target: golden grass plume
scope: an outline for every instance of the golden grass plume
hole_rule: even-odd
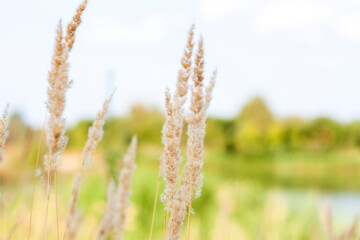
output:
[[[8,131],[8,116],[9,104],[7,104],[3,112],[2,117],[0,121],[0,166],[2,165],[4,154],[4,152],[6,140],[9,134]]]

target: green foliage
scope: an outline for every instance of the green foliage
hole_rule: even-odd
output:
[[[360,122],[342,124],[327,118],[320,118],[313,120],[304,120],[295,118],[281,119],[274,118],[264,102],[258,98],[251,101],[235,119],[208,118],[205,145],[204,183],[201,197],[192,202],[195,214],[191,216],[192,239],[256,239],[324,239],[323,227],[318,219],[318,196],[313,196],[313,193],[359,192],[360,182],[353,180],[358,178],[359,170]],[[78,207],[84,214],[84,230],[96,226],[105,209],[107,188],[110,177],[117,179],[122,163],[122,159],[133,134],[137,134],[139,142],[136,160],[137,167],[132,178],[131,193],[130,197],[132,204],[129,208],[125,239],[148,239],[159,170],[159,157],[162,151],[161,140],[161,131],[164,120],[160,112],[152,108],[136,105],[127,115],[120,117],[108,117],[104,127],[104,136],[97,149],[101,154],[97,154],[100,167],[91,169],[81,181]],[[29,181],[29,174],[21,174],[26,171],[22,159],[28,159],[28,166],[34,167],[41,132],[21,125],[19,119],[14,118],[12,126],[20,129],[9,143],[21,145],[23,153],[17,154],[16,159],[9,161],[12,165],[4,179],[22,176],[24,180],[14,184],[24,185],[24,191],[17,191],[15,201],[9,201],[8,209],[12,209],[12,222],[15,222],[16,211],[24,201],[26,192],[31,192],[32,188],[31,184],[22,184]],[[68,146],[79,154],[87,139],[88,129],[93,121],[86,120],[80,122],[68,130],[69,142]],[[158,197],[153,239],[162,239],[164,227],[164,206]],[[66,206],[70,198],[72,181],[60,181],[58,192],[60,206]],[[13,192],[20,187],[11,185],[10,181],[1,181],[2,191],[13,199]],[[89,232],[79,230],[79,239],[88,239]],[[182,141],[182,150],[186,148],[186,123]],[[46,150],[45,144],[41,145],[40,160]],[[165,187],[161,178],[159,196]],[[44,193],[37,191],[42,198]],[[186,152],[182,151],[182,156],[186,156]],[[6,230],[12,227],[9,223]],[[64,207],[62,212],[68,212]]]
[[[129,120],[129,128],[132,135],[137,134],[138,138],[141,139],[141,142],[156,143],[161,143],[161,133],[163,122],[163,116],[158,110],[149,108],[142,105],[137,105],[132,108],[130,113]]]
[[[83,120],[79,122],[75,125],[75,126],[68,131],[67,130],[67,135],[69,139],[68,146],[68,147],[79,148],[83,148],[88,137],[88,130],[91,126],[92,125],[92,121],[88,120]]]
[[[79,190],[79,198],[78,203],[82,210],[86,213],[95,212],[91,209],[95,204],[101,201],[106,199],[107,185],[107,180],[106,182],[103,175],[98,174],[96,175],[88,176],[86,180],[85,181],[81,183],[81,187]]]
[[[278,141],[278,132],[281,132],[281,130],[276,130],[274,122],[272,115],[269,110],[264,101],[260,98],[256,97],[249,102],[243,109],[239,116],[235,120],[235,147],[237,150],[239,152],[246,155],[257,155],[265,153],[269,150],[269,146],[272,142],[270,141]]]
[[[120,155],[118,151],[111,150],[107,150],[105,154],[106,166],[107,164],[109,174],[116,184],[117,186],[118,182],[118,179],[119,173],[117,165],[118,165],[119,155]]]
[[[208,118],[207,123],[205,141],[205,146],[210,149],[241,155],[249,158],[270,157],[282,152],[324,152],[346,149],[352,149],[360,147],[360,122],[355,122],[344,124],[339,123],[331,119],[322,117],[312,120],[305,120],[298,118],[275,119],[263,99],[257,97],[249,101],[235,119]],[[161,146],[161,132],[164,121],[163,113],[154,108],[138,104],[131,108],[127,115],[120,117],[109,117],[106,121],[104,128],[104,136],[97,149],[105,150],[110,167],[114,163],[113,154],[117,151],[120,156],[126,150],[132,136],[136,134],[139,140],[139,145],[146,144]],[[31,162],[35,161],[37,152],[36,144],[39,138],[40,131],[35,131],[25,125],[19,114],[11,116],[9,143],[15,142],[20,145],[24,146],[24,155],[30,155]],[[92,120],[82,120],[66,132],[69,139],[68,148],[83,148],[88,136],[88,130],[92,123]],[[185,121],[182,142],[182,148],[186,147],[186,123]]]
[[[210,148],[215,149],[226,149],[228,144],[228,139],[226,128],[227,121],[225,120],[211,118],[207,120],[206,124],[207,124],[206,128],[205,145]]]

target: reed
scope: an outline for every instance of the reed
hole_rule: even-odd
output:
[[[324,206],[322,210],[322,215],[323,221],[326,231],[326,236],[328,240],[349,240],[356,239],[357,235],[357,230],[359,226],[359,219],[358,215],[356,215],[351,223],[347,228],[342,230],[340,233],[336,233],[334,229],[334,221],[332,212],[330,207],[328,206]]]
[[[65,135],[65,118],[63,114],[66,102],[66,92],[71,86],[71,82],[68,75],[69,67],[68,59],[70,51],[71,51],[75,40],[75,33],[81,22],[81,15],[87,4],[87,0],[85,0],[78,8],[73,20],[68,25],[64,39],[62,27],[62,20],[59,21],[56,33],[55,46],[50,70],[48,74],[48,84],[46,105],[49,113],[49,117],[47,121],[46,134],[46,144],[49,152],[44,157],[44,168],[47,173],[46,190],[47,200],[44,225],[44,238],[47,239],[47,223],[48,209],[50,198],[50,193],[53,177],[56,172],[57,167],[61,164],[61,154],[64,150],[67,144],[68,139]],[[57,184],[56,187],[56,207],[57,205]]]
[[[109,184],[108,191],[108,196],[107,200],[106,209],[100,224],[97,239],[106,239],[112,230],[111,238],[114,239],[119,240],[123,239],[124,232],[127,215],[127,209],[130,205],[130,201],[129,198],[131,193],[130,189],[131,185],[131,178],[134,171],[136,167],[135,162],[137,140],[136,136],[134,136],[128,149],[127,153],[124,157],[123,163],[124,163],[123,167],[120,172],[119,177],[119,181],[118,186],[116,186],[113,179],[111,179]]]
[[[162,132],[162,140],[164,148],[160,160],[160,173],[159,178],[163,176],[165,188],[160,200],[165,204],[164,219],[166,220],[165,239],[179,239],[188,206],[188,213],[192,213],[191,204],[192,200],[200,196],[202,184],[203,148],[206,116],[215,83],[216,70],[206,88],[204,82],[204,53],[202,36],[199,41],[197,52],[193,61],[194,41],[194,25],[192,25],[188,33],[187,41],[181,61],[181,66],[178,73],[175,91],[172,95],[168,88],[165,92],[165,104],[166,108],[165,121]],[[74,45],[77,30],[81,23],[81,17],[87,5],[87,0],[85,0],[77,9],[75,14],[64,32],[61,19],[57,26],[54,51],[48,78],[47,99],[46,103],[47,111],[43,128],[46,141],[47,152],[44,157],[42,169],[36,161],[36,174],[45,186],[46,206],[43,238],[47,239],[47,225],[49,204],[53,178],[56,186],[56,216],[57,236],[59,240],[58,200],[57,187],[57,169],[61,163],[62,159],[61,155],[66,147],[68,139],[65,134],[66,126],[66,119],[64,115],[67,92],[73,82],[69,80],[69,55]],[[106,208],[99,226],[97,239],[123,239],[127,215],[127,210],[130,205],[131,185],[131,178],[136,167],[135,161],[137,144],[137,139],[134,135],[123,161],[123,167],[120,172],[117,185],[112,178],[108,186],[108,190]],[[75,239],[82,219],[81,211],[77,208],[77,204],[82,176],[91,166],[93,161],[93,154],[102,138],[104,133],[103,128],[113,93],[103,104],[88,132],[88,138],[83,149],[81,170],[77,173],[74,179],[63,239]],[[187,159],[183,172],[184,177],[180,182],[179,178],[181,159],[181,141],[183,133],[184,121],[188,123]],[[0,121],[0,166],[3,160],[4,147],[8,133],[7,129],[8,119],[8,104]],[[158,182],[151,228],[150,239],[152,234],[159,184]],[[27,238],[30,239],[32,215],[31,209],[30,224]],[[190,108],[185,110],[185,104],[190,99]],[[35,185],[32,194],[31,208],[32,208],[33,204]],[[41,141],[38,148],[38,160],[40,151]],[[190,228],[190,216],[188,224]]]
[[[4,154],[4,152],[6,140],[9,134],[8,129],[8,116],[9,104],[7,104],[3,112],[2,117],[0,121],[0,166],[2,165]]]
[[[66,222],[66,229],[64,235],[64,239],[66,235],[66,239],[72,240],[76,238],[76,234],[81,220],[82,215],[80,210],[76,208],[76,204],[78,200],[78,194],[80,177],[80,173],[77,173],[74,179],[74,181],[72,191],[71,200],[69,204],[69,215]]]
[[[92,164],[93,160],[93,158],[91,155],[95,150],[98,144],[101,140],[104,134],[103,127],[105,123],[105,116],[108,111],[110,102],[111,102],[114,93],[112,93],[110,97],[103,103],[103,107],[102,108],[98,113],[95,120],[92,125],[93,126],[89,128],[88,135],[88,139],[83,150],[82,157],[82,165],[84,170],[90,168]]]
[[[172,96],[169,89],[166,89],[165,96],[165,104],[166,108],[165,121],[162,132],[164,149],[161,156],[161,168],[164,179],[165,185],[164,193],[160,196],[163,203],[164,202],[166,210],[169,211],[175,194],[178,177],[178,170],[181,159],[180,158],[180,147],[184,116],[184,105],[186,101],[186,97],[188,90],[188,81],[191,74],[192,57],[194,42],[193,44],[194,25],[192,25],[188,34],[187,44],[181,60],[181,67],[178,73],[178,75],[175,94]]]
[[[109,98],[104,101],[102,109],[98,113],[92,125],[89,129],[88,134],[88,139],[84,147],[82,155],[82,168],[79,173],[76,174],[74,181],[71,200],[69,204],[69,215],[68,213],[66,228],[64,234],[64,239],[66,235],[68,240],[75,239],[77,230],[79,226],[81,218],[81,213],[76,206],[78,198],[78,192],[80,179],[84,171],[89,169],[91,167],[93,160],[92,153],[95,151],[98,144],[101,140],[103,136],[103,129],[105,122],[105,117],[109,109],[109,105],[111,102],[114,92]]]
[[[63,114],[66,102],[66,92],[71,86],[71,82],[68,75],[69,65],[68,60],[69,54],[72,49],[75,39],[75,34],[77,29],[81,22],[81,15],[85,8],[88,0],[85,0],[78,8],[76,13],[72,20],[68,25],[65,37],[63,37],[62,22],[60,19],[56,33],[55,47],[52,60],[51,69],[48,75],[48,83],[49,85],[47,90],[48,98],[46,103],[49,114],[49,117],[47,121],[46,136],[46,141],[48,152],[44,158],[44,163],[45,169],[50,177],[51,177],[56,169],[61,163],[61,154],[65,148],[68,140],[65,134],[65,118]],[[51,184],[51,180],[47,185],[48,191]]]
[[[179,76],[177,82],[177,88],[174,97],[171,96],[169,88],[165,92],[165,108],[166,106],[165,123],[163,129],[163,142],[164,148],[162,156],[160,160],[160,167],[164,175],[165,191],[162,197],[167,212],[171,212],[169,221],[166,227],[166,235],[167,239],[179,239],[186,214],[187,205],[189,214],[188,221],[188,230],[190,226],[191,201],[201,195],[203,158],[203,146],[205,134],[205,128],[206,114],[211,100],[212,92],[215,84],[216,72],[215,70],[206,89],[204,87],[204,58],[203,39],[200,37],[193,67],[191,65],[191,58],[193,46],[192,42],[194,26],[192,26],[189,32],[188,43],[182,61],[182,68],[179,72]],[[192,77],[190,103],[189,112],[186,119],[188,124],[187,157],[184,172],[184,176],[179,186],[176,188],[179,169],[180,159],[180,146],[183,123],[185,116],[183,107],[186,100],[186,96],[188,89],[188,80],[192,73]]]

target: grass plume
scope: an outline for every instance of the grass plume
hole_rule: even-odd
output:
[[[188,90],[188,81],[191,75],[192,56],[194,43],[193,44],[194,26],[192,25],[188,34],[187,44],[181,59],[181,67],[178,73],[176,88],[176,92],[172,98],[169,89],[166,90],[165,95],[165,104],[166,108],[165,121],[162,132],[164,149],[161,158],[161,168],[165,184],[165,188],[161,198],[165,205],[167,211],[169,211],[175,194],[180,162],[180,152],[181,136],[183,127],[184,113],[184,105],[186,101],[186,97]]]
[[[78,9],[72,21],[68,26],[64,40],[61,20],[59,21],[56,33],[55,46],[50,70],[48,74],[48,86],[47,93],[48,97],[46,104],[49,114],[46,130],[46,141],[48,152],[44,157],[44,167],[47,173],[46,191],[47,199],[44,228],[44,237],[46,240],[47,230],[47,224],[48,208],[50,197],[50,190],[53,176],[57,168],[61,163],[61,154],[64,150],[67,144],[67,138],[65,135],[65,117],[63,116],[66,100],[66,93],[71,85],[68,74],[69,68],[68,57],[74,43],[76,30],[80,23],[80,17],[88,1],[85,0]],[[57,197],[56,199],[56,207],[57,205]]]
[[[84,169],[86,169],[90,168],[93,160],[93,157],[90,155],[95,151],[96,147],[102,138],[103,136],[103,127],[105,123],[105,116],[108,111],[109,105],[112,99],[114,92],[103,104],[102,108],[98,113],[95,120],[92,125],[89,129],[88,135],[88,139],[83,150],[82,157],[82,164]]]
[[[190,216],[192,199],[199,197],[201,195],[202,179],[202,168],[204,163],[203,158],[203,148],[205,133],[206,112],[211,99],[212,92],[215,82],[216,73],[215,71],[206,90],[204,90],[204,58],[203,39],[201,37],[198,43],[198,49],[195,57],[192,80],[190,104],[190,110],[187,117],[188,127],[187,156],[187,160],[184,171],[184,176],[175,194],[172,207],[170,219],[168,225],[167,239],[173,239],[175,240],[180,238],[183,224],[186,214],[186,207],[189,206],[189,218]]]
[[[6,140],[9,134],[8,131],[8,116],[9,104],[7,104],[3,112],[2,117],[0,121],[0,167],[2,164],[4,155],[4,151]]]
[[[337,234],[334,229],[334,224],[333,215],[330,207],[328,205],[323,207],[323,219],[326,231],[326,235],[328,240],[351,240],[356,238],[358,226],[359,226],[359,219],[358,215],[355,216],[352,222],[348,228]]]
[[[136,136],[134,136],[128,149],[128,151],[123,160],[124,165],[120,172],[119,177],[119,182],[117,187],[111,178],[108,189],[108,197],[107,201],[106,210],[102,219],[98,233],[97,239],[106,239],[112,229],[112,239],[120,240],[124,238],[123,237],[127,215],[127,209],[130,205],[130,201],[129,198],[131,193],[130,189],[131,183],[131,177],[136,167],[135,162],[137,140]]]
[[[89,1],[85,0],[82,4],[80,4],[76,11],[76,13],[73,17],[71,22],[68,24],[66,33],[65,37],[65,41],[68,49],[71,50],[75,41],[75,34],[77,29],[81,23],[81,18],[82,14],[85,9],[88,2]]]
[[[80,175],[79,173],[75,175],[72,192],[71,200],[69,206],[69,215],[67,219],[66,226],[66,231],[65,233],[68,240],[72,240],[76,238],[76,234],[79,226],[82,214],[81,214],[80,210],[78,210],[76,206],[78,198],[79,183],[80,179]]]
[[[105,123],[105,117],[108,111],[110,102],[111,102],[114,92],[109,98],[104,101],[102,109],[98,113],[92,125],[89,129],[88,134],[88,139],[83,150],[82,156],[82,160],[83,166],[80,172],[75,176],[74,181],[71,200],[69,206],[69,214],[67,218],[67,222],[65,231],[64,236],[67,236],[67,239],[75,239],[77,230],[80,222],[81,217],[81,213],[76,207],[78,196],[79,182],[83,172],[91,167],[92,162],[93,158],[91,155],[95,150],[98,144],[101,140],[103,136],[103,127]]]

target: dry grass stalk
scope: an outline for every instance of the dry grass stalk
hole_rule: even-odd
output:
[[[6,140],[8,136],[8,116],[9,104],[7,104],[1,118],[0,123],[0,167],[2,164],[4,155],[4,151]]]
[[[210,81],[205,91],[205,105],[204,109],[206,113],[212,99],[212,93],[215,86],[215,82],[217,75],[217,70],[216,68],[213,72],[212,77],[211,75]]]
[[[186,97],[188,90],[188,83],[191,73],[191,59],[193,51],[193,45],[194,25],[192,25],[188,34],[187,44],[181,60],[181,67],[178,73],[178,75],[175,95],[172,97],[168,89],[167,89],[165,94],[166,100],[166,108],[165,123],[162,131],[164,148],[161,158],[162,169],[163,177],[164,175],[165,189],[161,198],[165,205],[166,210],[169,211],[175,194],[180,161],[180,151],[181,137],[183,126],[184,105],[186,101]]]
[[[117,204],[116,201],[116,188],[115,183],[113,179],[110,179],[109,186],[108,184],[107,198],[106,209],[104,214],[100,223],[99,230],[97,235],[97,239],[100,240],[105,240],[107,237],[112,228],[115,211],[113,211],[114,206]]]
[[[68,214],[66,229],[64,234],[68,233],[67,238],[70,239],[75,239],[77,229],[80,222],[81,217],[81,213],[76,207],[78,197],[78,193],[79,183],[82,171],[86,170],[91,167],[91,165],[93,158],[91,155],[95,150],[98,144],[101,140],[103,136],[103,127],[105,123],[105,115],[107,114],[109,107],[111,101],[114,93],[107,99],[106,99],[101,110],[98,112],[97,116],[92,125],[89,129],[88,134],[88,139],[83,150],[82,157],[83,168],[81,172],[75,176],[73,188],[72,192],[72,196],[69,207],[69,216]]]
[[[187,158],[184,173],[184,178],[180,187],[185,189],[187,191],[186,198],[186,202],[189,203],[193,197],[193,191],[195,191],[195,198],[199,197],[201,193],[202,181],[202,167],[204,163],[203,160],[203,145],[205,134],[205,130],[206,112],[208,104],[204,94],[204,58],[203,41],[201,37],[199,41],[198,51],[196,55],[193,73],[193,85],[191,89],[191,97],[190,112],[187,119],[188,125]],[[208,98],[210,102],[213,83],[209,87]]]
[[[105,213],[102,220],[100,224],[100,228],[98,234],[98,239],[106,239],[111,230],[113,230],[113,234],[112,239],[116,239],[119,240],[123,239],[124,230],[127,216],[126,210],[130,206],[130,202],[129,198],[131,193],[130,191],[131,181],[131,177],[136,167],[135,162],[137,140],[135,136],[132,139],[132,140],[127,153],[124,157],[124,165],[120,173],[119,178],[119,183],[117,188],[112,180],[110,182],[108,192],[108,197],[106,209]]]
[[[216,71],[214,73],[207,88],[204,91],[204,58],[203,41],[201,37],[198,44],[198,50],[195,57],[191,90],[190,111],[187,118],[188,126],[187,159],[184,171],[184,176],[179,187],[176,192],[173,201],[170,219],[168,224],[167,239],[173,239],[175,240],[180,238],[182,227],[186,214],[186,207],[189,206],[189,215],[191,211],[191,203],[193,199],[199,197],[201,193],[202,182],[203,152],[203,146],[205,131],[206,112],[210,102],[213,88],[215,83]]]
[[[71,84],[69,80],[68,73],[69,68],[68,57],[74,43],[76,30],[81,22],[80,17],[88,1],[85,0],[79,7],[71,23],[68,25],[66,34],[64,40],[63,37],[62,24],[60,19],[58,26],[57,33],[51,69],[48,75],[48,81],[49,85],[47,91],[48,95],[47,106],[49,112],[49,116],[47,124],[46,139],[48,150],[48,154],[45,155],[44,162],[45,169],[47,170],[49,175],[51,176],[61,162],[61,158],[60,155],[65,148],[67,143],[67,138],[65,135],[65,119],[63,116],[66,100],[66,91],[70,88]]]
[[[69,216],[66,223],[66,227],[67,239],[71,240],[75,239],[77,231],[81,218],[81,212],[76,208],[76,204],[78,199],[78,192],[79,186],[80,174],[77,174],[74,179],[72,194],[71,199],[69,206]]]
[[[352,223],[348,228],[349,229],[344,230],[343,233],[340,234],[339,239],[342,240],[350,240],[355,238],[357,234],[357,230],[359,225],[359,217],[360,216],[356,215]]]
[[[76,13],[73,17],[71,22],[69,23],[67,27],[67,31],[65,37],[65,41],[70,52],[71,48],[72,49],[75,39],[75,33],[77,29],[81,23],[81,16],[86,7],[88,1],[86,0],[81,4],[78,6]]]
[[[96,147],[102,138],[103,136],[103,127],[105,123],[105,116],[108,111],[109,105],[112,99],[114,93],[103,103],[103,107],[102,110],[98,112],[97,116],[91,127],[89,129],[88,135],[88,139],[83,150],[82,157],[82,164],[84,169],[86,169],[90,168],[93,160],[93,157],[90,155],[95,151]]]
[[[356,238],[357,231],[359,224],[359,217],[356,215],[353,221],[350,226],[339,234],[336,234],[334,230],[333,217],[332,212],[329,206],[325,206],[323,210],[324,212],[324,221],[326,230],[327,238],[327,239],[332,240],[352,240]]]
[[[124,165],[120,173],[119,178],[119,184],[117,193],[119,202],[116,204],[114,209],[116,213],[114,221],[114,239],[120,240],[124,238],[123,237],[125,226],[127,215],[127,209],[130,205],[130,200],[129,200],[131,193],[130,189],[131,183],[131,177],[136,167],[135,161],[137,141],[137,138],[134,136],[132,139],[130,146],[127,153],[124,158]]]
[[[160,179],[161,175],[160,174],[157,180],[155,196],[154,203],[152,218],[150,230],[150,234],[148,239],[151,240],[152,238],[153,230],[155,219],[156,209],[158,197],[159,188],[160,184]]]
[[[40,178],[40,182],[43,186],[44,187],[43,175],[41,175],[41,169],[38,168],[39,165],[40,151],[41,146],[43,138],[45,126],[46,124],[47,112],[45,112],[45,115],[42,128],[41,130],[39,144],[38,144],[36,161],[33,179],[32,193],[31,200],[30,209],[30,213],[29,228],[27,238],[28,240],[30,239],[32,223],[33,207],[34,201],[35,187],[35,183],[36,177],[39,177]]]
[[[65,119],[63,115],[66,99],[66,90],[70,87],[68,77],[68,73],[69,65],[67,61],[69,52],[63,41],[61,20],[58,25],[55,49],[52,62],[52,68],[49,72],[48,81],[49,85],[47,91],[48,95],[47,106],[49,113],[49,117],[47,122],[46,135],[46,141],[48,149],[48,153],[45,155],[44,162],[45,169],[50,173],[53,173],[61,162],[61,158],[60,155],[65,148],[68,139],[65,136]]]
[[[70,23],[64,40],[63,36],[62,25],[61,19],[58,25],[54,51],[51,65],[51,69],[48,74],[48,90],[47,88],[48,99],[46,103],[49,114],[46,131],[46,141],[48,152],[44,157],[44,167],[47,173],[46,191],[47,199],[44,227],[44,238],[47,239],[47,223],[48,209],[50,197],[50,190],[52,182],[52,179],[57,168],[61,163],[61,154],[65,148],[67,143],[67,138],[65,135],[65,119],[63,116],[66,100],[66,91],[71,87],[71,82],[68,75],[69,65],[68,61],[69,53],[72,49],[75,38],[75,32],[80,23],[80,17],[86,5],[87,1],[86,1],[82,4],[81,4],[71,23]],[[56,199],[56,207],[57,205],[57,197]]]

